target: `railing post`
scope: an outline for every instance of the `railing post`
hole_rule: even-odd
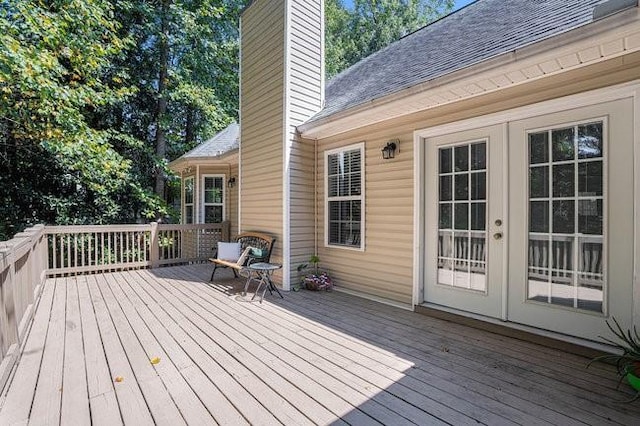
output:
[[[230,221],[225,221],[223,222],[222,223],[222,233],[221,238],[222,236],[222,241],[226,242],[230,241],[231,236],[230,235]]]
[[[150,225],[150,267],[153,268],[157,266],[159,262],[160,258],[159,241],[159,236],[158,223],[153,221]]]
[[[3,336],[2,343],[3,347],[0,350],[4,356],[12,343],[18,342],[18,323],[17,312],[15,306],[16,278],[15,261],[16,263],[14,248],[12,244],[6,244],[5,248],[0,249],[0,256],[4,261],[4,265],[8,264],[6,280],[0,283],[0,325],[2,325],[0,332]]]

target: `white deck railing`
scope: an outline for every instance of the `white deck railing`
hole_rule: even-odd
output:
[[[205,262],[210,258],[218,241],[230,241],[230,227],[229,222],[214,224],[201,224],[179,225],[153,223],[142,225],[36,226],[16,235],[12,240],[0,243],[0,360],[0,392],[4,386],[20,355],[20,347],[31,322],[41,287],[47,276],[71,275],[129,269],[150,268],[166,265]]]
[[[19,357],[21,345],[32,319],[35,305],[42,285],[46,277],[47,242],[45,235],[44,226],[40,225],[28,229],[6,242],[0,242],[0,354],[2,360],[0,364],[0,389],[2,389]]]

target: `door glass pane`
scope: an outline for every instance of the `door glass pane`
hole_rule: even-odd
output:
[[[439,172],[440,174],[447,173],[451,173],[453,169],[452,168],[452,151],[451,147],[446,149],[440,149],[439,152],[440,162],[439,160],[440,165]]]
[[[486,203],[471,203],[471,230],[485,230],[486,226]]]
[[[477,173],[471,173],[471,200],[486,200],[486,172],[481,172]]]
[[[529,179],[530,179],[530,187],[529,194],[530,198],[544,198],[549,196],[549,169],[546,165],[541,167],[531,167]]]
[[[553,233],[570,234],[574,233],[575,229],[575,212],[574,207],[576,203],[572,200],[561,200],[559,201],[553,201],[553,219],[552,217],[553,225]]]
[[[553,197],[571,197],[575,195],[574,174],[574,164],[553,165]]]
[[[604,298],[604,180],[604,145],[601,121],[529,134],[529,215],[528,272],[527,294],[529,300],[602,313]],[[548,163],[545,151],[551,149],[552,164]],[[551,140],[550,149],[546,141]]]
[[[583,197],[596,196],[603,196],[603,166],[602,161],[591,161],[589,162],[585,162],[578,164],[578,186],[579,196]]]
[[[603,208],[602,199],[596,200],[580,200],[578,208],[578,230],[580,234],[603,235]]]
[[[481,143],[471,144],[471,170],[482,170],[486,169],[486,143],[485,142]]]
[[[602,131],[603,129],[602,123],[593,123],[578,127],[578,158],[582,159],[587,158],[597,158],[602,157],[603,149]]]
[[[439,201],[448,201],[452,200],[452,176],[448,175],[444,176],[440,176],[440,194]]]
[[[438,284],[486,292],[486,212],[487,206],[486,197],[487,174],[486,170],[487,156],[485,141],[461,145],[452,148],[439,149],[439,199],[438,274]]]
[[[529,135],[529,160],[530,164],[549,163],[549,153],[548,132],[544,132],[542,133],[534,133]]]
[[[440,203],[439,218],[439,229],[452,229],[452,217],[453,213],[452,208],[452,203]]]
[[[467,200],[469,197],[469,191],[468,185],[469,187],[469,175],[467,173],[459,174],[455,175],[455,200]]]
[[[468,144],[463,146],[459,146],[454,149],[454,155],[455,171],[458,172],[465,171],[469,170],[469,148]]]
[[[554,130],[551,133],[553,157],[553,162],[572,160],[574,159],[574,127],[569,128]]]
[[[469,230],[469,203],[456,203],[454,210],[454,225],[455,229],[460,230]]]
[[[530,201],[529,214],[530,215],[529,222],[529,232],[538,233],[545,233],[549,231],[549,201]]]

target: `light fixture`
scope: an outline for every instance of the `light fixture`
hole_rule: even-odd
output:
[[[228,179],[228,183],[227,184],[229,188],[233,188],[235,185],[236,181],[236,177],[234,176],[233,176]]]
[[[397,140],[392,140],[388,141],[386,145],[382,150],[383,159],[387,160],[388,159],[392,159],[395,157],[396,149],[397,149],[399,144],[399,140],[395,139]]]

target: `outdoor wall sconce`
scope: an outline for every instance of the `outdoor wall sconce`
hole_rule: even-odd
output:
[[[382,150],[383,159],[387,160],[388,159],[392,159],[396,156],[395,155],[397,148],[398,150],[399,140],[395,139],[396,140],[392,140],[388,141],[386,145]]]
[[[233,188],[235,185],[236,181],[236,177],[234,176],[233,176],[228,179],[228,183],[227,184],[229,188]]]

